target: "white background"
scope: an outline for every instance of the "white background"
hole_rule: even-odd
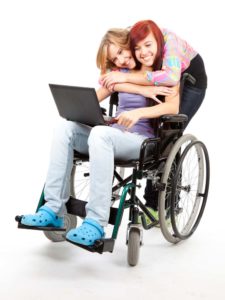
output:
[[[91,297],[95,299],[122,297],[133,299],[139,296],[155,299],[213,299],[224,299],[225,267],[224,208],[223,178],[224,159],[222,143],[223,136],[224,102],[224,10],[220,0],[211,2],[191,0],[187,1],[172,0],[150,1],[97,1],[47,0],[43,1],[17,0],[0,1],[0,107],[1,153],[0,157],[1,195],[1,209],[0,222],[2,234],[0,252],[0,264],[1,268],[0,281],[0,295],[2,299],[66,299],[73,297],[84,299]],[[205,100],[199,112],[186,130],[205,142],[209,151],[211,163],[211,183],[207,208],[199,229],[191,239],[180,245],[172,247],[165,242],[158,231],[145,232],[140,262],[136,268],[129,268],[126,263],[126,247],[124,243],[127,220],[123,222],[121,232],[113,254],[95,255],[83,251],[65,243],[52,245],[38,232],[17,231],[14,219],[15,215],[34,211],[46,176],[53,128],[59,118],[55,105],[49,90],[48,83],[56,83],[98,87],[98,70],[95,63],[96,54],[101,38],[109,27],[126,27],[141,19],[153,19],[159,26],[169,28],[188,41],[203,56],[208,75],[208,88]]]

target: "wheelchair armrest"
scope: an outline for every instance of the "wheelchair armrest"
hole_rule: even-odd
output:
[[[184,123],[188,121],[188,119],[187,115],[183,114],[167,114],[165,115],[164,115],[160,117],[159,116],[159,120],[160,124],[161,122],[166,123]]]
[[[158,153],[158,145],[160,141],[160,138],[156,137],[158,138],[148,138],[143,141],[141,146],[139,158],[139,170],[142,170],[145,163],[152,159],[153,158],[155,158]]]

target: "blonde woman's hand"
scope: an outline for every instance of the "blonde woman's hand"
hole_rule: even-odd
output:
[[[115,118],[117,120],[117,124],[124,126],[127,129],[131,128],[132,126],[136,124],[141,117],[139,110],[137,109],[138,110],[134,110],[123,112]]]
[[[108,89],[110,86],[115,84],[116,83],[122,83],[126,82],[126,73],[121,72],[117,71],[113,71],[100,76],[100,81],[102,86]]]

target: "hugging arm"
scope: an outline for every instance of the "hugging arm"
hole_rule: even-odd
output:
[[[169,86],[173,86],[177,85],[180,79],[181,73],[181,63],[179,58],[168,57],[164,59],[165,64],[163,65],[163,69],[158,71],[138,71],[134,73],[122,73],[118,71],[113,71],[108,73],[101,76],[102,85],[108,88],[111,84],[119,83],[134,83],[140,85],[147,85],[154,86],[152,85]]]
[[[128,129],[132,127],[139,119],[146,118],[156,118],[161,116],[165,114],[177,114],[179,111],[179,85],[178,85],[174,87],[173,86],[174,93],[175,94],[171,95],[165,97],[165,102],[163,103],[158,104],[154,106],[135,109],[133,110],[121,113],[117,118],[118,124],[122,125],[128,128]]]
[[[158,103],[162,103],[161,102],[157,97],[157,95],[167,96],[175,94],[174,89],[168,87],[154,86],[146,86],[128,83],[123,83],[119,84],[115,84],[113,90],[119,92],[123,92],[137,94],[141,95],[145,97],[150,98],[154,100]]]
[[[123,84],[115,84],[113,87],[113,91],[129,93],[138,94],[148,98],[150,98],[154,100],[158,103],[162,103],[161,102],[157,97],[157,95],[161,95],[165,96],[174,95],[174,91],[173,89],[168,87],[152,86],[143,86],[135,84],[125,83],[121,83]],[[96,91],[99,102],[103,101],[105,99],[109,96],[111,95],[112,91],[104,87],[101,87]]]
[[[131,84],[127,83],[128,84],[116,84],[114,87],[115,91],[122,92],[133,93],[142,95],[145,97],[151,98],[160,104],[150,107],[140,108],[129,111],[124,112],[120,114],[120,115],[116,117],[118,124],[122,125],[129,129],[140,119],[145,118],[156,118],[162,115],[167,114],[177,114],[179,110],[179,84],[174,87],[170,88],[159,86],[158,87],[154,86],[140,86],[135,84]],[[110,96],[111,92],[107,89],[103,87],[101,87],[96,91],[99,102]],[[157,95],[165,95],[165,102],[163,103],[157,99]]]
[[[107,98],[108,97],[112,94],[112,92],[108,90],[108,89],[104,87],[100,87],[96,92],[99,103],[100,102]]]

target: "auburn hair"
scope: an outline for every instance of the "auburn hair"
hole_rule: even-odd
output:
[[[135,48],[138,43],[142,40],[144,39],[151,33],[153,34],[156,40],[157,44],[157,51],[155,60],[153,66],[153,71],[160,70],[162,66],[163,57],[164,49],[164,43],[165,45],[164,38],[162,32],[156,23],[151,20],[144,20],[138,22],[133,26],[132,27],[130,31],[130,48],[133,56],[136,62],[137,69],[140,69],[141,65],[141,63],[136,59],[135,52]]]
[[[139,69],[141,68],[141,64],[136,58],[135,52],[135,48],[138,43],[144,39],[151,33],[153,34],[156,40],[157,44],[157,51],[154,63],[153,64],[153,71],[161,70],[162,66],[164,50],[164,44],[165,46],[164,38],[162,32],[155,22],[151,20],[145,20],[137,22],[131,29],[130,32],[130,49],[134,58],[136,62],[136,68]],[[150,123],[153,128],[155,133],[157,132],[158,124],[158,120],[154,118],[150,120]],[[149,106],[153,106],[157,103],[151,99],[149,99]],[[165,101],[165,97],[163,96],[158,96],[163,103]]]

